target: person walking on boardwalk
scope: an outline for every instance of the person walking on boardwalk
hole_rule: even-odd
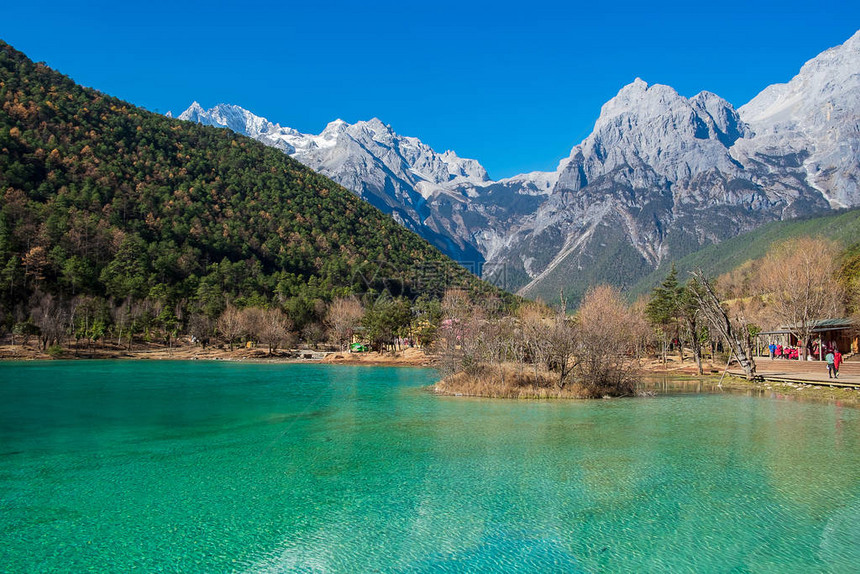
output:
[[[835,357],[832,351],[828,351],[826,357],[825,355],[825,360],[827,364],[828,372],[828,377],[832,379],[835,371],[834,365],[835,361]]]
[[[834,353],[834,366],[835,378],[838,378],[839,370],[842,363],[842,354],[835,348]]]

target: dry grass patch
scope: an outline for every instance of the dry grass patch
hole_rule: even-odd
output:
[[[546,371],[524,368],[511,364],[507,364],[502,367],[482,365],[467,372],[463,371],[452,374],[439,381],[434,388],[435,393],[446,395],[494,398],[527,399],[552,399],[557,398],[574,399],[601,398],[612,394],[609,390],[599,387],[586,387],[577,383],[567,385],[563,388],[557,387],[558,374]]]

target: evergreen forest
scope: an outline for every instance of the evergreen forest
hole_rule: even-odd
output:
[[[413,233],[345,189],[272,148],[233,132],[168,118],[80,85],[0,41],[0,328],[4,332],[39,332],[36,315],[52,309],[78,310],[73,329],[86,338],[97,338],[121,320],[140,333],[157,327],[163,332],[183,333],[194,316],[214,322],[228,308],[276,308],[286,314],[295,330],[323,322],[326,305],[338,297],[390,295],[394,298],[439,300],[447,287],[464,288],[475,296],[499,292],[452,262]]]

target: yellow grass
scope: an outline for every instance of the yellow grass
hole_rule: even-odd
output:
[[[513,364],[505,364],[501,369],[497,366],[483,365],[469,373],[459,372],[440,380],[434,387],[436,393],[445,395],[496,398],[531,399],[552,399],[556,398],[573,399],[600,398],[610,393],[598,388],[587,388],[581,385],[569,382],[560,390],[557,385],[558,375],[547,371],[538,371],[536,376],[533,368],[529,366],[522,368]]]

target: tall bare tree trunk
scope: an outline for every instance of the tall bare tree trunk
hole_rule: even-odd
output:
[[[691,273],[699,283],[702,288],[694,290],[694,294],[705,317],[727,342],[744,371],[747,380],[752,380],[756,374],[756,366],[753,358],[747,354],[745,346],[736,332],[730,319],[720,303],[710,284],[700,269]]]
[[[702,360],[701,353],[701,349],[698,344],[694,344],[693,350],[694,354],[694,358],[697,366],[698,374],[701,375],[703,374]]]
[[[690,334],[690,340],[694,358],[698,371],[699,375],[703,375],[701,345],[698,336],[698,329],[697,322],[694,315],[690,316],[688,315],[686,319],[688,330]]]

